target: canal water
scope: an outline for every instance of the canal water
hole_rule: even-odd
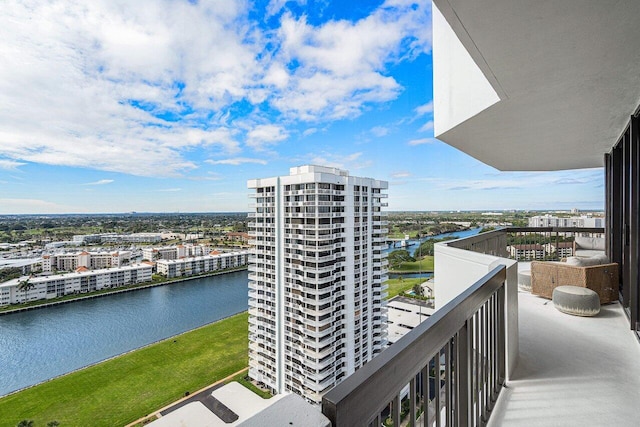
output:
[[[243,271],[196,279],[178,283],[40,309],[0,316],[0,396],[15,390],[41,382],[51,378],[218,320],[248,309],[247,270]]]
[[[400,249],[404,249],[408,251],[412,257],[416,251],[421,243],[429,239],[440,239],[448,237],[453,237],[457,239],[462,238],[469,237],[478,234],[483,228],[475,228],[466,230],[441,234],[432,236],[425,237],[420,239],[411,239],[406,242],[410,245],[404,248],[399,246],[399,241],[397,247],[391,247],[386,250],[386,252],[390,252],[394,250]]]

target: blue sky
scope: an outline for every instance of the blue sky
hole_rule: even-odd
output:
[[[343,167],[353,174],[389,180],[389,210],[603,209],[603,169],[552,172],[500,172],[433,138],[431,35],[430,2],[397,0],[336,2],[304,0],[226,1],[147,0],[142,2],[116,0],[68,1],[6,1],[0,11],[0,206],[0,213],[165,212],[247,211],[247,179],[287,174],[290,167],[308,163]]]

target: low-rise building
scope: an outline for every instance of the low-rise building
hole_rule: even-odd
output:
[[[87,235],[74,235],[73,237],[73,241],[82,244],[100,243],[102,240],[102,234],[91,234]]]
[[[163,237],[162,233],[156,233],[142,232],[140,233],[121,234],[113,233],[92,234],[86,235],[74,235],[72,243],[78,245],[87,244],[110,243],[157,243],[162,241]]]
[[[201,244],[183,244],[175,246],[153,247],[143,248],[143,258],[152,261],[160,259],[171,260],[188,257],[203,256],[209,254],[211,250],[209,246]]]
[[[572,256],[574,251],[573,242],[553,242],[545,244],[545,252],[551,255],[555,254],[559,258],[566,258]]]
[[[227,241],[231,241],[243,243],[248,243],[248,242],[250,238],[249,234],[245,232],[229,232],[225,234],[223,238]]]
[[[557,217],[558,216],[546,215],[534,216],[529,218],[529,227],[570,227],[593,228],[601,228],[605,226],[605,220],[603,217],[585,216]]]
[[[126,266],[96,270],[90,270],[83,266],[79,267],[75,272],[55,275],[32,277],[26,276],[8,281],[0,284],[0,306],[12,304],[17,304],[39,300],[56,298],[71,294],[84,293],[109,288],[114,288],[139,283],[152,281],[152,266],[145,263]],[[27,280],[30,285],[25,291],[20,285]]]
[[[42,272],[65,271],[73,271],[80,267],[85,267],[89,269],[98,269],[123,266],[129,264],[131,259],[131,251],[103,252],[91,252],[83,251],[81,252],[72,252],[53,254],[49,254],[43,255],[42,264]]]
[[[162,233],[142,233],[120,234],[110,233],[108,234],[103,234],[101,238],[101,243],[157,243],[162,241]]]
[[[509,246],[509,251],[511,258],[518,260],[540,260],[544,259],[545,253],[545,249],[543,245],[537,244],[517,244]]]
[[[238,252],[222,253],[213,252],[209,255],[178,259],[170,260],[163,259],[156,262],[157,272],[169,278],[188,276],[199,274],[247,265],[249,252],[247,251],[236,251]]]

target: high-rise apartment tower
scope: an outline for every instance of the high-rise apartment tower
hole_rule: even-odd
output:
[[[387,261],[383,251],[388,230],[384,212],[387,182],[368,178],[350,176],[347,171],[334,168],[315,166],[292,167],[289,176],[250,180],[247,186],[253,190],[249,227],[252,247],[249,262],[249,374],[252,379],[263,383],[275,393],[292,392],[300,394],[312,403],[320,403],[324,393],[370,360],[385,347],[387,339],[386,285]]]

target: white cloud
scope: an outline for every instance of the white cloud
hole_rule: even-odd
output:
[[[293,2],[297,3],[302,6],[306,4],[306,0],[270,0],[266,8],[267,18],[278,14],[281,10],[285,8],[286,3]]]
[[[251,147],[259,151],[264,150],[267,146],[276,144],[281,141],[285,140],[289,135],[283,127],[276,125],[268,124],[266,125],[258,125],[247,133],[247,137],[246,144]]]
[[[197,168],[194,152],[203,151],[210,155],[240,156],[243,148],[238,141],[247,128],[240,125],[245,117],[254,124],[281,119],[290,129],[299,121],[328,121],[355,117],[373,105],[395,100],[404,88],[388,73],[389,66],[431,50],[430,2],[387,1],[368,16],[354,22],[336,19],[316,26],[286,11],[286,0],[272,0],[268,6],[269,14],[279,15],[280,28],[265,30],[250,17],[251,2],[148,0],[140,3],[123,0],[57,0],[27,3],[16,0],[5,1],[0,16],[0,52],[7,59],[0,68],[0,155],[12,159],[0,161],[0,167],[14,169],[26,162],[81,167],[146,176],[181,176]],[[262,125],[246,132],[246,146],[261,151],[288,138],[288,132],[281,126]],[[234,107],[241,102],[249,105],[241,114]],[[302,133],[309,136],[313,127]]]
[[[319,153],[311,153],[307,155],[305,161],[309,164],[331,167],[349,170],[355,170],[364,168],[371,165],[371,161],[361,159],[364,152],[357,152],[349,154],[345,154],[323,152]]]
[[[266,165],[268,161],[261,159],[256,158],[238,157],[234,157],[236,158],[231,158],[219,160],[206,160],[205,162],[213,165],[217,165],[221,164],[226,165],[235,165],[235,166],[247,163]]]
[[[433,101],[429,101],[429,102],[418,107],[414,110],[418,116],[424,116],[422,115],[433,113]]]
[[[409,141],[408,144],[408,145],[413,146],[417,145],[430,144],[437,142],[437,140],[433,138],[422,138],[420,139],[414,139]]]
[[[306,137],[318,132],[318,129],[316,128],[308,128],[303,131],[302,135]]]
[[[93,182],[91,182],[83,184],[81,185],[92,185],[90,186],[98,185],[102,185],[109,184],[114,182],[114,180],[110,179],[104,179]]]
[[[166,189],[162,189],[156,190],[159,192],[178,192],[182,190],[181,188],[168,188]]]
[[[249,28],[244,23],[246,5],[239,2],[172,2],[165,0],[138,2],[97,0],[91,2],[67,1],[37,2],[29,6],[15,1],[4,2],[0,19],[0,51],[11,60],[0,66],[0,155],[39,163],[76,166],[141,175],[178,175],[196,166],[181,154],[195,147],[213,147],[224,152],[234,153],[240,150],[233,131],[213,122],[203,127],[201,108],[214,109],[245,97],[253,85],[256,67],[254,45],[244,43]],[[184,102],[196,110],[182,121],[164,121],[162,117],[182,114]]]
[[[368,104],[387,102],[396,98],[403,89],[396,80],[386,74],[388,63],[396,63],[431,49],[429,2],[387,2],[368,16],[355,22],[335,20],[316,26],[309,24],[305,16],[297,18],[288,13],[283,14],[278,35],[281,47],[274,59],[284,64],[297,63],[290,73],[287,89],[275,94],[274,105],[287,115],[300,120],[338,119],[358,116]]]
[[[25,165],[25,163],[4,159],[0,159],[0,169],[9,170],[15,170],[19,168],[21,166]]]
[[[194,176],[188,177],[189,180],[198,181],[218,181],[224,178],[221,174],[213,172],[206,172],[208,173],[204,176]]]
[[[552,188],[558,184],[573,185],[593,185],[593,183],[602,181],[602,170],[584,169],[580,170],[548,172],[501,172],[497,174],[489,174],[489,179],[471,179],[433,178],[419,179],[419,181],[429,182],[434,189],[443,189],[448,191],[461,190],[467,190],[474,191],[485,190],[489,191],[494,190],[515,190],[522,191],[533,188]],[[574,176],[576,179],[569,179]]]
[[[370,130],[373,135],[377,137],[381,137],[385,136],[389,133],[389,129],[385,127],[381,126],[375,126]]]
[[[396,178],[407,178],[412,176],[412,174],[410,172],[406,171],[400,171],[391,174],[391,177],[395,179]]]
[[[434,122],[431,120],[427,122],[422,126],[420,127],[419,132],[426,132],[433,131],[434,127]]]

